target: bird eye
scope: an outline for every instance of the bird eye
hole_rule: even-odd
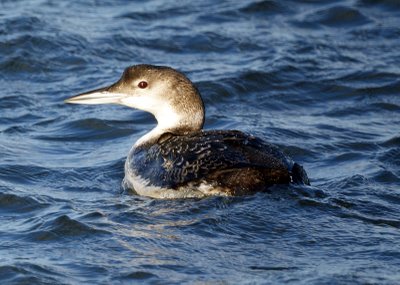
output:
[[[141,81],[140,83],[139,81],[138,87],[142,89],[146,88],[148,85],[149,84],[145,81]]]

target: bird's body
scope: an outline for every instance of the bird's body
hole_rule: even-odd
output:
[[[138,65],[126,69],[120,80],[112,86],[81,94],[66,101],[72,103],[93,104],[114,103],[121,104],[151,112],[158,121],[158,126],[138,140],[132,148],[126,159],[124,185],[139,194],[157,198],[173,198],[200,197],[212,195],[243,195],[265,190],[271,185],[294,183],[309,184],[307,175],[301,166],[293,161],[275,146],[255,137],[239,131],[223,130],[203,131],[202,127],[204,122],[204,107],[199,93],[193,84],[182,74],[170,68],[147,65]]]
[[[125,172],[126,172],[125,183],[128,188],[135,189],[139,194],[156,197],[196,197],[212,195],[242,195],[263,190],[274,184],[284,184],[292,182],[300,182],[305,174],[295,168],[294,174],[293,171],[294,162],[276,147],[250,135],[237,131],[199,131],[187,135],[177,136],[169,133],[165,134],[154,144],[133,148],[126,161]]]

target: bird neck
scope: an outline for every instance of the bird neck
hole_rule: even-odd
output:
[[[157,126],[140,138],[135,144],[135,148],[143,146],[148,146],[157,143],[160,138],[163,134],[168,133],[175,135],[186,135],[195,132],[200,131],[203,127],[205,115],[204,108],[203,106],[200,106],[194,110],[193,109],[188,112],[177,112],[174,108],[168,107],[164,108],[163,111],[153,114],[157,121]]]

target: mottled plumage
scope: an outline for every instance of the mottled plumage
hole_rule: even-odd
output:
[[[241,195],[263,190],[274,184],[280,184],[293,182],[309,184],[308,179],[301,166],[295,163],[275,146],[250,135],[237,131],[199,131],[188,135],[178,136],[168,133],[161,136],[157,143],[136,148],[131,151],[128,158],[129,166],[137,176],[148,178],[148,184],[163,188],[178,190],[190,183],[193,188],[203,183],[219,188],[222,195],[224,191],[227,195]]]
[[[113,103],[143,110],[152,113],[158,122],[156,127],[137,141],[130,152],[125,164],[124,186],[133,190],[140,195],[162,198],[200,197],[207,195],[242,195],[264,190],[274,184],[300,183],[310,184],[303,167],[293,161],[275,146],[239,131],[220,130],[216,131],[202,131],[205,114],[202,99],[196,87],[185,75],[169,67],[146,65],[135,65],[127,68],[117,82],[109,86],[84,93],[69,99],[65,102],[80,104],[104,104]]]

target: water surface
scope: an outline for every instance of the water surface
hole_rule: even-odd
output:
[[[127,284],[138,282],[161,284],[167,283],[326,284],[398,284],[400,280],[400,55],[400,4],[396,0],[288,1],[145,1],[65,1],[24,0],[0,2],[0,279],[3,284]],[[306,168],[312,183],[311,187],[285,186],[274,187],[271,192],[245,197],[228,198],[214,197],[197,200],[155,200],[122,191],[123,165],[130,146],[156,123],[150,115],[119,106],[75,106],[64,104],[63,100],[75,94],[115,82],[126,66],[140,63],[167,65],[183,71],[196,83],[204,98],[207,114],[206,129],[237,129],[254,134],[280,146]]]

